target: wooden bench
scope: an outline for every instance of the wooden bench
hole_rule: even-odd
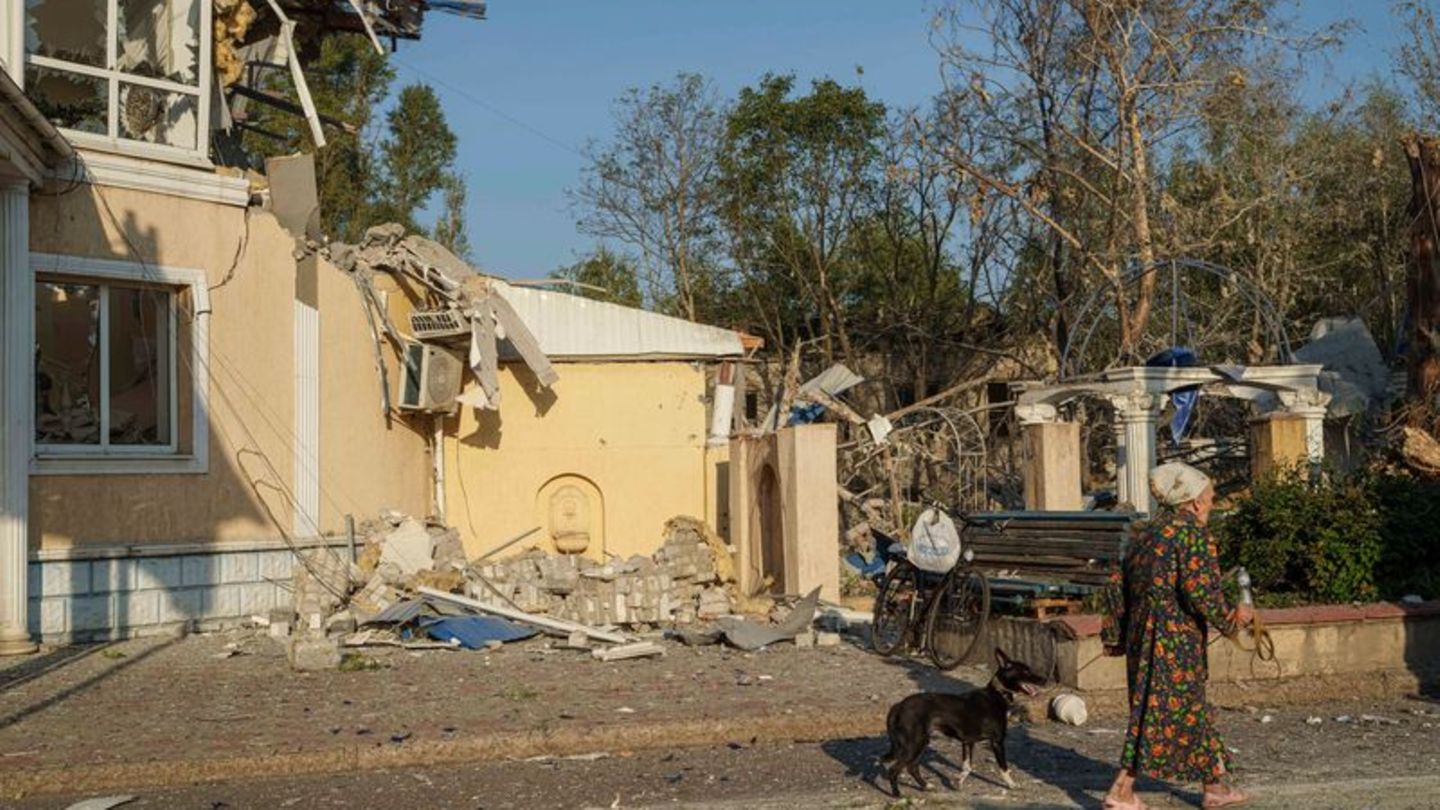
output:
[[[969,515],[962,542],[974,551],[976,565],[988,574],[1002,573],[1092,587],[1103,586],[1114,564],[1122,557],[1136,515],[1128,512],[1039,512],[1018,511],[976,513]]]

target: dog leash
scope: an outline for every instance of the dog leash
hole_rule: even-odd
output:
[[[1251,622],[1245,632],[1237,628],[1226,636],[1241,650],[1251,654],[1250,669],[1252,677],[1258,678],[1256,667],[1257,662],[1275,663],[1275,678],[1280,678],[1283,673],[1283,665],[1276,661],[1275,645],[1258,612],[1252,612]],[[1244,567],[1235,569],[1234,574],[1240,589],[1240,601],[1242,605],[1253,607],[1253,599],[1250,576]],[[1244,635],[1249,635],[1249,647],[1243,639]]]

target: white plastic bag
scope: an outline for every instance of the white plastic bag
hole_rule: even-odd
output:
[[[912,530],[908,554],[910,561],[922,570],[935,573],[946,573],[957,563],[961,554],[961,542],[956,526],[949,516],[933,507],[923,511]]]

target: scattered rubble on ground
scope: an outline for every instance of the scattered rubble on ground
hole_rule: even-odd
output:
[[[806,648],[838,645],[841,631],[854,627],[855,612],[818,604],[818,589],[790,608],[769,597],[740,594],[728,546],[705,522],[681,515],[666,523],[664,541],[654,555],[600,561],[574,554],[551,554],[533,547],[500,559],[490,559],[512,543],[473,561],[467,559],[458,531],[392,511],[359,525],[353,563],[341,549],[324,547],[299,551],[291,580],[292,606],[253,619],[273,637],[286,640],[291,666],[299,672],[342,668],[357,647],[386,646],[415,650],[448,649],[486,650],[543,633],[558,638],[552,648],[588,651],[597,661],[619,661],[663,655],[662,633],[689,643],[727,643],[750,651],[787,640]],[[811,630],[819,613],[822,630]]]

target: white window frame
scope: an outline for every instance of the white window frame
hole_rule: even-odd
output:
[[[50,280],[79,283],[127,282],[171,287],[171,349],[168,361],[173,393],[170,403],[172,434],[170,446],[109,445],[103,430],[101,445],[46,445],[37,443],[33,427],[28,431],[32,450],[31,473],[42,475],[112,474],[158,473],[197,474],[208,471],[208,329],[209,301],[206,275],[201,270],[48,254],[30,254],[31,285]],[[191,452],[179,453],[179,354],[189,349],[192,396]],[[183,346],[177,329],[177,295],[188,289],[196,316],[190,326],[190,346]],[[101,295],[101,344],[109,340],[103,331],[107,323],[108,295]],[[101,385],[103,391],[108,381],[108,352],[101,351]],[[27,369],[33,380],[34,368]]]
[[[192,85],[130,74],[114,67],[117,57],[118,0],[107,0],[106,67],[96,67],[25,53],[25,0],[1,0],[14,10],[8,15],[16,28],[23,64],[107,80],[107,133],[103,135],[60,127],[61,131],[77,146],[164,161],[188,164],[209,168],[213,165],[209,159],[210,112],[213,89],[212,62],[212,0],[199,0],[199,46],[196,83]],[[122,138],[119,133],[119,90],[121,82],[197,98],[196,147],[191,149]],[[23,67],[17,80],[23,82]]]

